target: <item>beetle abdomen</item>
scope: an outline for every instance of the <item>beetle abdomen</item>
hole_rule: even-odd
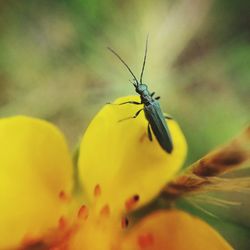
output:
[[[146,118],[148,121],[156,138],[160,145],[166,152],[171,153],[173,149],[173,144],[170,132],[163,114],[160,107],[159,103],[155,100],[152,104],[144,106],[144,110]]]

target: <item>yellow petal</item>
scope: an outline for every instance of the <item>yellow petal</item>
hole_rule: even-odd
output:
[[[185,158],[187,149],[186,142],[181,130],[178,125],[174,120],[168,120],[167,122],[173,139],[174,149],[171,154],[167,154],[159,145],[155,137],[153,138],[153,142],[149,141],[147,134],[147,121],[144,116],[143,112],[135,119],[131,119],[120,122],[118,121],[122,119],[133,116],[143,105],[124,104],[126,105],[105,105],[95,117],[88,128],[84,136],[80,146],[80,154],[79,163],[80,175],[86,191],[91,198],[95,185],[100,185],[102,192],[103,202],[108,202],[113,207],[120,210],[124,205],[124,201],[135,195],[140,195],[139,206],[150,200],[157,194],[167,181],[171,179],[181,166]],[[114,103],[119,103],[130,100],[139,101],[139,96],[131,96],[118,99]]]
[[[206,223],[195,217],[191,216],[187,213],[176,210],[166,212],[164,211],[156,212],[143,220],[138,225],[131,229],[131,231],[125,238],[121,248],[123,250],[178,250],[202,250],[206,249],[217,250],[231,250],[232,248],[215,230]]]
[[[20,116],[0,120],[0,222],[0,249],[5,249],[8,247],[14,247],[24,240],[32,240],[37,238],[51,227],[57,226],[59,217],[63,215],[65,203],[65,196],[70,192],[72,185],[72,167],[69,152],[62,134],[52,125],[47,122],[37,119]]]

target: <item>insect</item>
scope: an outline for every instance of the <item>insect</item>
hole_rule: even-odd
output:
[[[151,129],[160,145],[166,152],[170,154],[173,149],[173,143],[172,139],[167,123],[165,119],[172,119],[171,117],[164,115],[161,109],[160,105],[158,101],[161,97],[154,97],[155,92],[149,92],[148,87],[145,83],[142,83],[143,75],[145,67],[147,55],[148,41],[147,38],[146,44],[143,63],[141,72],[140,77],[140,81],[138,81],[136,77],[130,68],[122,58],[112,49],[108,47],[108,48],[126,67],[133,77],[133,82],[131,83],[135,86],[135,90],[140,96],[141,102],[131,101],[120,103],[118,105],[130,104],[139,105],[144,104],[143,108],[137,111],[134,116],[123,119],[125,120],[131,118],[136,118],[143,110],[148,123],[148,136],[150,141],[154,140],[153,139]]]

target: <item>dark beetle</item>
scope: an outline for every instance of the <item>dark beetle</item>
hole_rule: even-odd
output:
[[[160,145],[167,153],[171,153],[173,149],[173,144],[170,132],[166,122],[165,118],[170,119],[172,117],[165,116],[162,111],[160,105],[158,101],[159,97],[154,98],[154,92],[150,93],[147,85],[142,83],[143,74],[146,61],[148,38],[146,42],[146,47],[145,51],[143,64],[139,82],[129,67],[125,62],[115,51],[110,48],[108,48],[112,53],[116,55],[119,59],[126,67],[132,75],[134,79],[133,85],[134,85],[136,91],[140,96],[141,102],[129,101],[118,104],[118,105],[131,104],[139,105],[143,104],[144,106],[142,109],[138,110],[134,116],[128,118],[122,119],[124,120],[132,118],[136,118],[140,113],[143,109],[146,118],[148,122],[148,136],[151,142],[152,138],[151,128]]]

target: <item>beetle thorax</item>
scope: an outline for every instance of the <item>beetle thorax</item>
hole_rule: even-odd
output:
[[[142,102],[146,104],[146,103],[150,102],[152,98],[148,89],[147,85],[145,84],[139,84],[136,88],[136,92],[140,95],[141,99]]]

